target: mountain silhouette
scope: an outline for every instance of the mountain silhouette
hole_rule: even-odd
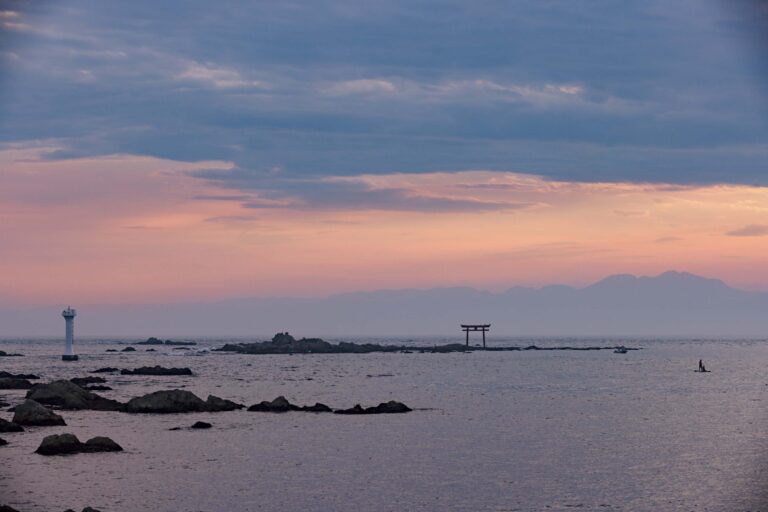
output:
[[[539,288],[514,287],[498,294],[466,287],[388,290],[348,293],[321,298],[272,298],[234,299],[216,302],[154,305],[80,305],[77,332],[84,335],[127,336],[248,336],[261,337],[284,331],[306,336],[382,336],[460,335],[459,323],[492,323],[492,334],[516,336],[590,336],[617,335],[640,336],[757,337],[768,336],[768,293],[749,292],[732,288],[719,280],[706,278],[683,272],[669,271],[654,277],[639,277],[627,274],[613,275],[584,288],[556,285]],[[27,310],[0,310],[0,337],[31,335],[58,335],[63,328],[57,308],[38,308]]]

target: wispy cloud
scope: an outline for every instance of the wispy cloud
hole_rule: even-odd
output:
[[[768,225],[756,224],[751,224],[740,228],[729,231],[726,233],[728,236],[741,237],[749,237],[768,236]]]
[[[207,84],[220,89],[247,88],[254,88],[263,89],[269,87],[267,83],[259,80],[253,80],[244,78],[241,72],[234,69],[220,66],[210,63],[196,63],[191,63],[181,72],[177,75],[177,79]]]

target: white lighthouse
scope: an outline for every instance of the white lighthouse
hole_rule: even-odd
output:
[[[66,325],[66,333],[65,350],[61,360],[68,361],[74,361],[78,360],[78,356],[74,353],[73,349],[74,319],[76,315],[76,310],[69,307],[62,312],[62,316],[64,317]]]

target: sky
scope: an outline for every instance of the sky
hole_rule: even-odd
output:
[[[235,297],[317,296],[361,290],[466,286],[498,291],[516,285],[587,284],[613,273],[654,274],[674,269],[720,278],[741,289],[768,291],[768,2],[756,0],[600,1],[309,0],[305,1],[52,1],[0,0],[0,305],[88,303],[144,303],[213,300]]]

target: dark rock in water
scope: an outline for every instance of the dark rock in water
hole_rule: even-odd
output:
[[[154,337],[150,337],[146,341],[135,343],[138,345],[163,345],[163,341],[159,339]]]
[[[133,347],[129,346],[130,347],[126,347],[120,352],[134,352],[137,350]]]
[[[104,452],[123,451],[122,447],[110,438],[103,436],[97,436],[86,441],[84,451],[89,452]]]
[[[0,378],[0,389],[29,389],[32,387],[32,383],[25,379],[13,378]]]
[[[301,411],[308,412],[333,412],[333,410],[328,406],[324,404],[320,403],[316,403],[312,406],[306,406],[300,407]]]
[[[65,426],[66,424],[62,417],[33,400],[27,399],[23,403],[16,406],[14,412],[13,423],[25,426]]]
[[[190,427],[193,429],[208,429],[212,427],[212,424],[205,422],[201,421],[197,421]]]
[[[144,350],[147,352],[155,352],[157,351],[153,348],[149,348],[149,349]]]
[[[91,386],[86,386],[83,388],[89,391],[109,391],[113,389],[111,387],[103,385],[89,385]]]
[[[266,401],[263,401],[257,404],[248,407],[247,411],[264,412],[269,412],[278,413],[287,412],[291,410],[300,410],[300,408],[292,404],[283,396],[279,396],[270,402]]]
[[[372,408],[367,408],[365,413],[372,414],[400,413],[410,412],[413,410],[401,402],[394,401],[390,401],[385,403],[381,403],[377,406]]]
[[[116,372],[120,370],[118,368],[110,367],[105,367],[93,371],[90,373],[107,373]]]
[[[8,353],[4,351],[0,350],[0,357],[20,357],[24,355],[22,354],[20,354]]]
[[[193,374],[190,368],[166,368],[159,366],[152,367],[141,367],[134,370],[123,369],[120,373],[123,375],[151,375],[155,376],[178,375],[193,375]]]
[[[116,349],[107,349],[106,352],[118,352],[118,350]]]
[[[86,385],[103,383],[107,382],[105,378],[99,377],[79,377],[70,379],[70,381],[82,387]]]
[[[187,351],[192,350],[188,347],[185,346],[181,347],[176,347],[171,350],[182,351]]]
[[[207,397],[206,403],[208,407],[211,412],[230,411],[244,408],[245,406],[241,404],[228,400],[224,399],[211,395]]]
[[[2,400],[0,400],[0,407],[7,407],[11,404]]]
[[[226,344],[217,350],[243,353],[248,354],[283,354],[302,353],[337,354],[383,352],[398,352],[409,348],[404,346],[372,344],[361,344],[346,342],[335,344],[330,343],[318,338],[304,338],[297,340],[288,333],[278,333],[269,341],[240,344]],[[464,345],[455,345],[463,350],[465,350]]]
[[[335,410],[334,413],[337,414],[365,414],[365,410],[360,404],[356,404],[354,407],[347,409],[343,409]]]
[[[8,444],[9,443],[5,440],[1,438],[0,439],[0,446],[4,446]],[[2,509],[3,508],[0,508],[0,512]]]
[[[390,401],[385,403],[381,403],[374,407],[364,408],[358,404],[353,407],[354,408],[333,411],[337,414],[347,414],[351,415],[358,414],[377,414],[400,413],[409,412],[413,410],[401,402]]]
[[[189,391],[183,390],[168,390],[164,391],[159,391],[129,400],[125,407],[125,412],[134,413],[173,413],[196,412],[205,412],[209,411],[209,407],[207,403]]]
[[[4,371],[0,371],[0,378],[16,379],[20,379],[35,380],[39,379],[40,377],[34,374],[14,374]]]
[[[35,453],[43,455],[55,455],[73,453],[77,453],[82,450],[83,444],[72,434],[66,433],[64,434],[46,436],[38,448]]]
[[[163,341],[155,337],[149,337],[146,341],[135,343],[138,345],[160,345],[181,346],[186,345],[191,346],[198,344],[195,342],[191,342],[177,341],[167,340]]]
[[[18,510],[11,507],[7,505],[0,505],[0,512],[19,512]]]
[[[36,384],[27,392],[26,397],[42,404],[60,407],[64,409],[117,411],[122,409],[123,405],[120,402],[102,397],[75,384],[69,381],[64,380],[60,380],[45,384]]]
[[[48,456],[53,455],[60,455],[80,453],[107,452],[122,451],[122,447],[109,438],[105,437],[95,437],[83,443],[79,441],[77,437],[72,434],[66,433],[65,434],[53,435],[45,437],[35,453]]]
[[[81,511],[84,512],[100,512],[100,511],[91,507],[86,507]]]
[[[20,425],[8,421],[0,418],[0,433],[24,432],[24,428]]]

